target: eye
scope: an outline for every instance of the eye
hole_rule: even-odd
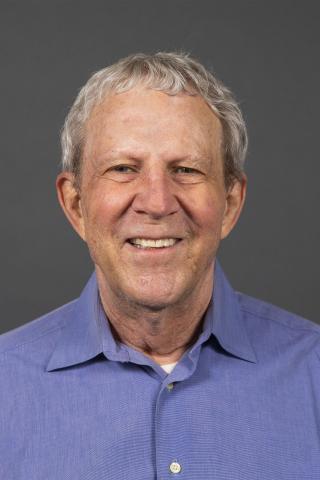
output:
[[[120,183],[125,183],[130,182],[137,177],[138,170],[136,165],[120,164],[112,165],[102,174],[103,178],[111,180]]]
[[[195,184],[203,181],[204,177],[204,172],[201,171],[197,169],[190,167],[181,165],[179,166],[174,167],[173,172],[175,180],[180,183],[185,184]]]
[[[131,173],[135,171],[133,167],[126,165],[117,165],[110,168],[110,171],[113,171],[121,173]]]
[[[194,169],[189,167],[179,166],[181,167],[177,167],[175,171],[176,171],[176,173],[188,174],[192,174],[199,173]]]

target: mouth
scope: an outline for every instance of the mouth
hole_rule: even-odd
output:
[[[179,242],[183,239],[177,238],[172,238],[168,237],[170,238],[149,239],[151,238],[131,238],[126,241],[131,244],[133,247],[146,250],[149,249],[165,249],[173,247]]]

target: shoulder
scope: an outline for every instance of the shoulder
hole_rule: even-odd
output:
[[[271,304],[238,292],[236,292],[240,307],[247,331],[257,351],[265,352],[273,355],[293,351],[297,354],[310,355],[316,354],[320,358],[320,326],[313,322],[302,317]]]
[[[23,346],[28,345],[34,342],[42,340],[45,341],[60,332],[64,325],[67,318],[72,314],[76,300],[70,302],[36,319],[25,324],[0,335],[0,358],[6,353]]]
[[[299,331],[303,330],[313,332],[320,335],[320,325],[317,324],[300,316],[283,309],[272,304],[249,296],[239,292],[236,292],[242,312],[250,316],[273,323],[275,327],[298,330]]]

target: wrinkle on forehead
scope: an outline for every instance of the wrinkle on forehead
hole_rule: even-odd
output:
[[[155,153],[161,158],[183,158],[188,156],[195,158],[212,158],[222,153],[222,127],[220,121],[202,97],[179,94],[174,96],[161,92],[139,88],[124,93],[109,95],[101,104],[96,106],[86,125],[86,140],[83,158],[98,164],[106,158],[112,159],[117,155],[122,155],[126,157],[142,158]]]

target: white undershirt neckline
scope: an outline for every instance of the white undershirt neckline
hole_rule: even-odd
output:
[[[173,363],[161,365],[162,369],[168,374],[171,373],[174,368],[177,364],[179,362],[173,362]]]

